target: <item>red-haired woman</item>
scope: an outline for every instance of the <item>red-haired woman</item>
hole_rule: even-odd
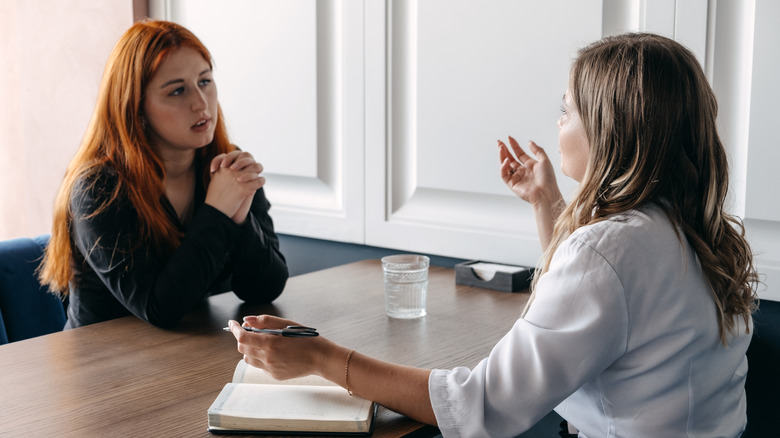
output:
[[[270,302],[282,292],[289,273],[280,250],[263,189],[262,167],[248,152],[242,152],[229,142],[212,74],[211,54],[191,32],[176,24],[162,21],[139,21],[119,39],[107,62],[94,114],[78,152],[70,164],[56,200],[52,233],[40,274],[42,281],[69,298],[67,329],[133,314],[156,326],[168,328],[175,326],[192,307],[212,292],[231,290],[248,303]]]

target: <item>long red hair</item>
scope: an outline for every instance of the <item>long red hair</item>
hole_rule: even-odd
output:
[[[82,178],[89,178],[101,169],[109,168],[116,172],[117,184],[108,200],[92,214],[98,214],[120,199],[130,203],[137,212],[139,220],[139,242],[149,242],[157,251],[169,251],[178,247],[182,235],[169,218],[161,203],[164,187],[165,167],[150,143],[142,119],[144,93],[149,82],[153,78],[163,61],[174,51],[182,47],[189,47],[199,52],[211,67],[212,59],[208,50],[194,34],[178,24],[164,21],[145,20],[136,23],[125,32],[112,50],[104,71],[94,112],[79,149],[69,165],[55,202],[51,237],[39,273],[40,281],[55,291],[67,296],[72,275],[73,248],[70,233],[72,217],[70,206],[75,184]],[[217,107],[218,117],[213,141],[199,150],[201,163],[209,163],[214,156],[236,149],[229,141],[221,107]],[[208,166],[204,166],[204,185],[208,183]]]

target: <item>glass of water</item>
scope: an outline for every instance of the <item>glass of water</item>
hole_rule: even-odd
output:
[[[404,254],[388,256],[381,258],[384,275],[384,281],[386,312],[389,317],[404,319],[418,318],[426,315],[426,302],[428,278],[429,257],[421,255]]]

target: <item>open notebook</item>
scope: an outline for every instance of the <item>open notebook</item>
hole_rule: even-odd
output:
[[[350,396],[344,388],[317,376],[310,376],[282,381],[275,380],[263,370],[250,366],[242,360],[237,364],[232,383],[227,383],[208,410],[208,428],[212,433],[256,433],[260,432],[301,433],[371,434],[376,408],[374,403],[359,397]]]

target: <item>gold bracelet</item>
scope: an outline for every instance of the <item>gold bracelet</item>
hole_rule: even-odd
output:
[[[351,397],[355,395],[353,393],[349,386],[349,366],[351,358],[355,350],[353,349],[354,350],[350,350],[346,357],[345,364],[345,387]]]

